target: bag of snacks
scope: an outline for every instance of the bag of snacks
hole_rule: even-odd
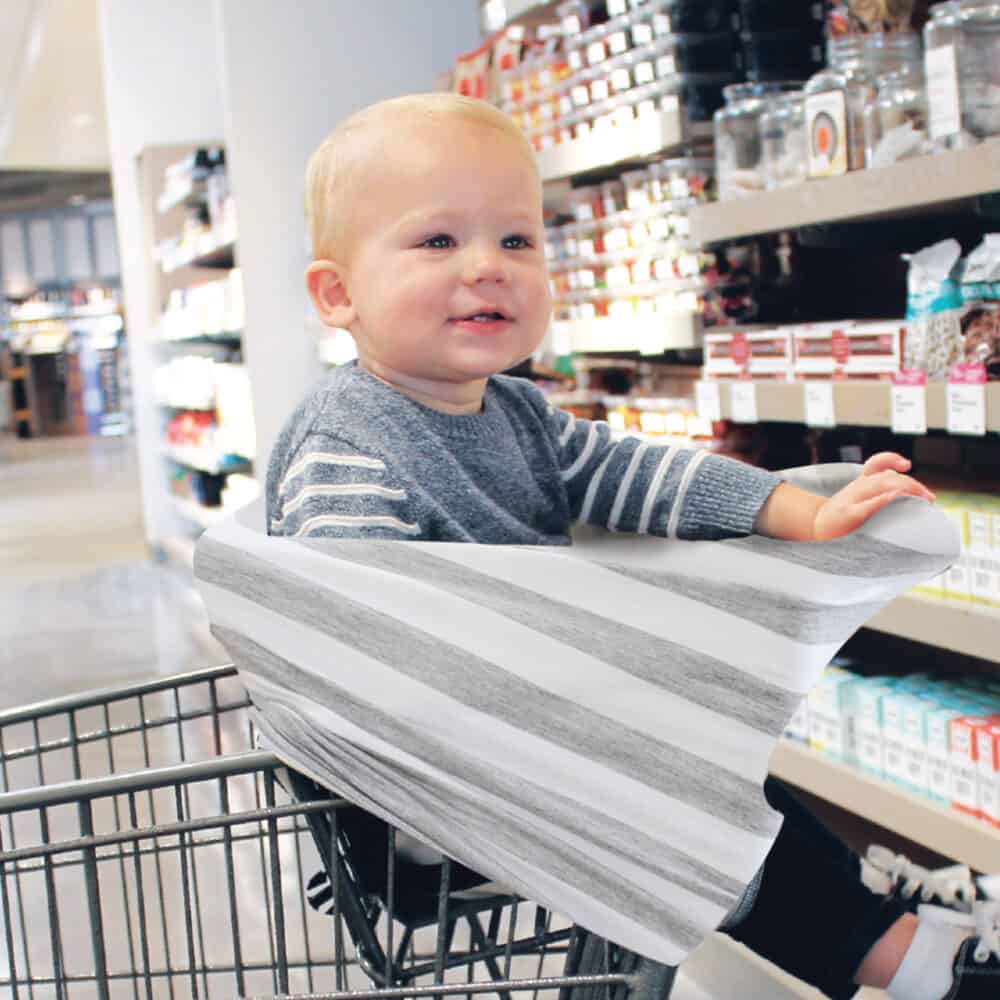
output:
[[[962,276],[961,294],[964,305],[961,321],[964,362],[984,364],[989,380],[1000,380],[1000,234],[987,234],[983,241],[967,258]]]
[[[909,258],[907,314],[907,334],[904,355],[904,367],[924,370],[929,379],[945,380],[951,365],[964,360],[961,320],[963,305],[958,276],[961,247],[957,240],[948,239],[918,252]]]

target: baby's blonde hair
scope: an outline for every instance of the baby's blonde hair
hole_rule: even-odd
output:
[[[423,123],[463,122],[498,130],[508,135],[523,147],[533,165],[533,149],[524,134],[509,116],[485,101],[445,92],[410,95],[386,100],[361,109],[340,123],[323,141],[310,157],[306,177],[306,214],[314,259],[336,259],[345,253],[350,242],[350,226],[355,198],[365,179],[364,165],[381,149],[380,138],[385,136],[387,126]]]

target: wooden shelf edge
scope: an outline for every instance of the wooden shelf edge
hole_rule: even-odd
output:
[[[865,627],[1000,664],[1000,611],[917,595],[908,594],[898,598],[870,620]]]
[[[840,807],[979,871],[994,871],[1000,856],[1000,832],[984,822],[963,815],[949,808],[921,798],[891,784],[871,777],[855,769],[831,760],[808,748],[781,740],[772,756],[769,767],[771,774]]]
[[[847,426],[891,427],[891,385],[884,382],[864,382],[847,380],[833,382],[834,406],[837,424]],[[755,381],[759,422],[805,423],[804,382]],[[927,386],[927,421],[929,430],[946,430],[947,424],[946,386],[942,383],[932,383]],[[1000,433],[1000,381],[986,385],[987,432]],[[723,417],[730,420],[732,411],[728,382],[719,381]]]
[[[790,187],[744,198],[695,207],[690,214],[692,240],[704,244],[824,223],[853,221],[925,212],[996,191],[1000,188],[1000,143],[987,142],[967,150],[937,153],[912,159],[884,168],[852,172],[840,177],[809,181]]]

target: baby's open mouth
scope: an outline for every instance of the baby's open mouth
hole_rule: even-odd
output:
[[[455,321],[460,322],[469,322],[469,321],[486,323],[490,322],[505,321],[511,318],[500,310],[488,310],[457,317]]]

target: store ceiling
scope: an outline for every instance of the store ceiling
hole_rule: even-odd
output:
[[[108,171],[110,165],[99,37],[97,0],[0,0],[0,170]]]
[[[106,200],[112,198],[110,175],[105,172],[49,171],[10,171],[0,170],[0,216],[7,214],[40,211],[77,205],[86,202]]]

